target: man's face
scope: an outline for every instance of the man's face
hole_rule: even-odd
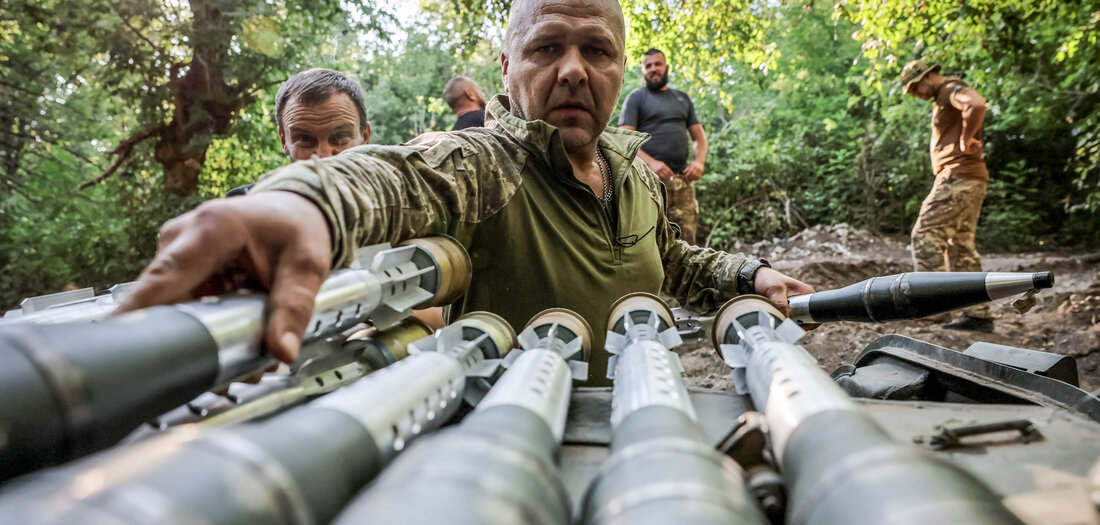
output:
[[[315,154],[321,158],[335,155],[346,149],[369,142],[370,132],[369,124],[361,133],[357,108],[351,97],[344,93],[337,92],[322,102],[312,105],[301,104],[294,96],[287,103],[283,112],[283,128],[279,133],[285,154],[293,161],[306,160]]]
[[[932,100],[934,91],[927,74],[918,81],[913,83],[908,89],[907,94],[926,100]]]
[[[610,9],[606,2],[587,2],[576,0],[551,0],[531,7],[531,16],[522,18],[513,30],[511,42],[501,56],[504,82],[515,114],[528,120],[542,120],[558,128],[566,151],[571,151],[593,143],[606,126],[617,100],[625,69],[624,45],[621,35],[612,29],[617,23],[621,28],[621,19],[616,20],[617,12]]]
[[[659,53],[643,57],[642,69],[645,82],[647,88],[653,91],[660,91],[667,85],[668,79],[668,71],[669,67],[663,54]]]

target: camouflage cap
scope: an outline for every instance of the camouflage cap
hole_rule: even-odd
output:
[[[900,82],[903,89],[903,93],[908,93],[910,86],[917,82],[926,75],[929,71],[938,71],[941,66],[929,64],[920,59],[908,62],[903,68],[900,77]]]

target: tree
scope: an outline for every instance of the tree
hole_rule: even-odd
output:
[[[148,0],[96,0],[89,2],[15,2],[5,12],[3,58],[14,75],[6,83],[19,87],[21,95],[11,102],[37,109],[42,103],[64,114],[67,96],[50,97],[49,92],[72,92],[91,85],[101,96],[124,102],[134,121],[127,135],[105,153],[110,162],[80,187],[86,188],[112,177],[133,155],[137,147],[147,141],[155,142],[154,159],[163,166],[165,188],[183,196],[197,191],[198,176],[213,138],[227,134],[241,109],[254,102],[258,93],[281,82],[292,71],[315,65],[315,57],[330,53],[344,35],[374,32],[382,14],[364,5],[350,4],[356,13],[346,12],[339,1],[308,2],[283,0],[244,4],[227,0],[191,0],[186,3],[167,3]],[[5,149],[18,152],[25,144],[13,140]],[[66,126],[68,120],[59,116],[58,129]],[[7,114],[7,119],[29,122],[25,115],[19,119]],[[35,128],[50,128],[38,119]]]
[[[225,186],[252,181],[256,175],[283,163],[277,148],[270,148],[275,129],[269,114],[274,87],[292,73],[311,67],[355,62],[369,37],[386,38],[378,29],[390,15],[363,4],[328,1],[273,0],[244,4],[222,0],[155,2],[151,0],[9,1],[0,12],[0,183],[8,190],[0,194],[0,302],[12,304],[23,296],[58,290],[68,282],[101,287],[133,278],[155,250],[156,230],[166,219],[196,205],[203,198],[224,195]]]
[[[1100,1],[1062,2],[1051,0],[1025,0],[956,2],[944,0],[909,2],[888,0],[884,2],[843,2],[837,5],[836,17],[850,20],[860,28],[853,36],[862,43],[861,72],[866,81],[859,85],[867,96],[880,99],[897,92],[894,80],[906,60],[919,57],[944,65],[949,73],[960,75],[980,90],[993,106],[987,121],[987,158],[993,177],[987,202],[1009,205],[986,211],[986,218],[1006,223],[1007,240],[1053,233],[1077,240],[1097,240],[1093,218],[1100,205],[1100,47],[1096,44],[1100,33]]]

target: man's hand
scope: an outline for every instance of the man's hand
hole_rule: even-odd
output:
[[[756,293],[766,297],[774,303],[785,316],[790,316],[788,297],[809,294],[815,292],[814,288],[807,284],[787,276],[773,269],[766,267],[760,267],[754,274],[754,288]]]
[[[704,164],[701,160],[696,160],[689,165],[685,170],[683,174],[683,179],[688,182],[693,182],[701,178],[704,172]]]
[[[960,138],[959,146],[962,153],[973,153],[980,152],[983,146],[982,141],[976,138],[972,137],[969,139]]]
[[[651,170],[657,175],[662,182],[667,182],[676,175],[664,162],[650,157],[647,159],[643,158],[643,159]]]
[[[194,210],[165,223],[160,232],[157,255],[141,274],[132,293],[116,312],[120,313],[156,305],[192,300],[202,296],[223,294],[242,287],[265,289],[269,291],[265,337],[266,347],[273,358],[290,363],[297,358],[302,336],[311,317],[317,291],[327,276],[331,265],[331,247],[327,223],[318,208],[308,200],[290,192],[271,192],[207,202]]]

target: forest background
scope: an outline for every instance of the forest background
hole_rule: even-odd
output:
[[[499,51],[510,0],[341,0],[1,0],[0,19],[0,307],[14,308],[22,297],[57,291],[70,283],[99,288],[133,279],[155,252],[157,230],[164,221],[286,163],[272,117],[274,93],[286,76],[311,67],[331,67],[356,77],[366,90],[374,144],[398,144],[426,131],[449,129],[455,120],[440,95],[451,75],[470,74],[490,92],[500,92]],[[628,23],[629,69],[621,97],[642,84],[638,66],[645,48],[663,48],[672,66],[671,85],[690,94],[711,142],[704,177],[697,186],[701,208],[700,238],[718,249],[789,236],[811,225],[845,223],[883,233],[907,234],[932,183],[928,153],[930,103],[904,96],[896,80],[904,62],[921,56],[975,86],[990,102],[985,124],[985,155],[992,177],[977,236],[982,249],[1032,250],[1100,247],[1100,45],[1100,1],[1008,0],[840,0],[836,3],[764,0],[622,0]]]

